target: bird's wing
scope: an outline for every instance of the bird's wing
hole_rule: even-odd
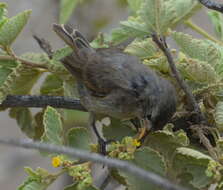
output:
[[[96,52],[88,61],[84,70],[83,76],[85,84],[88,88],[94,91],[101,93],[105,95],[110,93],[114,89],[120,88],[129,92],[130,93],[135,93],[137,97],[137,93],[148,85],[148,81],[144,75],[154,75],[154,73],[147,68],[147,67],[140,63],[138,59],[134,56],[124,53],[117,51],[119,50],[104,49]]]

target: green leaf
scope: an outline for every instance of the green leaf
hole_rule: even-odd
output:
[[[43,84],[42,85],[40,90],[41,94],[46,95],[64,95],[63,85],[63,81],[56,75],[54,74],[50,74],[49,76],[48,74]]]
[[[201,4],[196,1],[192,0],[178,0],[176,4],[176,1],[174,0],[168,0],[167,3],[168,4],[174,8],[175,15],[174,18],[173,22],[171,23],[171,27],[175,27],[178,23],[180,24],[184,21],[192,16],[202,7]]]
[[[63,131],[62,127],[62,123],[60,114],[56,111],[57,110],[49,106],[45,110],[43,118],[44,129],[44,133],[41,139],[42,142],[59,145],[62,145],[63,143],[62,133]]]
[[[124,137],[129,136],[134,136],[136,133],[136,131],[134,130],[129,126],[117,119],[111,118],[111,122],[110,126],[103,126],[103,129],[102,127],[104,137],[109,140],[114,140],[121,141]]]
[[[26,24],[30,16],[31,12],[31,10],[27,10],[7,20],[0,29],[0,45],[5,46],[10,46],[12,43],[16,38],[22,30]]]
[[[28,167],[26,167],[25,170],[28,175],[27,179],[23,182],[23,184],[18,187],[18,190],[46,190],[51,183],[53,183],[56,178],[55,176],[51,174],[47,171],[46,170],[41,168],[37,168],[35,171],[32,169]]]
[[[72,184],[64,188],[64,190],[79,190],[78,185],[78,183],[73,183],[75,184]],[[80,190],[99,190],[97,188],[93,186],[88,186],[90,187],[85,187]]]
[[[69,55],[73,52],[73,48],[72,50],[71,48],[67,46],[67,47],[62,48],[57,50],[53,53],[53,59],[58,61],[62,59],[64,57]]]
[[[148,146],[157,151],[164,156],[167,160],[171,159],[174,153],[178,147],[185,147],[189,145],[189,140],[186,134],[183,130],[179,130],[175,132],[173,132],[171,128],[167,125],[162,131],[157,131],[150,134],[148,136],[145,143]]]
[[[33,118],[30,109],[26,108],[11,108],[10,111],[10,117],[16,119],[17,123],[23,133],[24,132],[29,138],[33,138],[35,135],[35,127],[33,123]]]
[[[182,147],[181,148],[177,148],[174,159],[173,163],[173,167],[177,173],[178,175],[187,174],[191,174],[192,178],[190,182],[194,187],[201,189],[206,187],[210,185],[212,182],[211,176],[208,176],[206,172],[209,172],[208,168],[210,163],[215,162],[212,158],[204,154],[193,149]]]
[[[144,0],[139,11],[139,15],[140,15],[142,20],[146,23],[147,29],[147,31],[152,32],[156,32],[159,34],[164,34],[170,26],[171,23],[173,22],[175,14],[173,7],[173,5],[168,4],[168,1],[160,0]]]
[[[29,67],[23,66],[25,65],[20,65],[17,69],[12,72],[16,73],[14,74],[17,75],[13,82],[12,84],[11,82],[11,93],[14,94],[24,95],[25,94],[30,94],[30,92],[35,84],[36,84],[41,75],[41,72],[37,69],[33,69]]]
[[[197,59],[201,61],[204,61],[213,66],[217,65],[221,57],[220,51],[219,50],[214,44],[207,40],[204,40],[196,39],[191,36],[190,35],[179,32],[173,32],[173,35],[172,35],[174,39],[180,48],[181,51],[188,56],[194,59]]]
[[[143,60],[143,64],[147,65],[152,68],[162,73],[166,74],[170,72],[170,70],[169,65],[165,56],[158,56],[157,58],[149,59],[147,59]]]
[[[214,27],[215,32],[218,37],[222,40],[223,40],[223,17],[221,13],[216,11],[208,11],[208,15]]]
[[[80,0],[60,0],[60,10],[59,23],[61,24],[65,24],[69,19],[73,12],[79,1]]]
[[[134,40],[130,45],[129,44],[125,50],[125,52],[129,53],[138,57],[142,59],[146,59],[145,58],[149,59],[153,57],[157,52],[159,52],[157,48],[151,38],[146,38],[148,39],[140,40]]]
[[[135,12],[137,12],[141,6],[142,0],[127,0],[128,3],[131,10]]]
[[[193,81],[197,83],[204,83],[208,84],[215,83],[218,77],[218,76],[214,69],[212,65],[211,65],[206,62],[197,60],[198,59],[193,59],[187,58],[185,57],[184,59],[180,60],[178,64],[177,65],[178,70],[179,70],[184,78],[188,80]]]
[[[7,9],[7,4],[3,3],[0,3],[0,29],[1,27],[7,20],[7,10],[6,7]]]
[[[112,31],[112,43],[115,45],[127,40],[127,39],[132,38],[139,37],[143,37],[149,35],[149,31],[146,28],[146,27],[145,23],[144,23],[138,19],[133,18],[129,18],[129,20],[125,21],[121,21],[120,24],[121,25],[120,28],[114,29]]]
[[[166,168],[163,157],[157,152],[148,147],[144,147],[137,150],[134,155],[134,160],[130,161],[135,165],[148,171],[150,171],[162,176],[165,176],[166,172]],[[128,174],[129,173],[119,172],[121,175],[121,176],[125,178],[126,183],[129,190],[146,190],[151,189],[156,190],[161,189],[147,181],[145,181],[136,176]]]
[[[90,146],[89,146],[91,142],[91,138],[89,133],[88,132],[86,128],[76,127],[75,128],[71,128],[68,132],[67,136],[67,140],[68,146],[80,149],[82,149],[90,151]]]
[[[215,121],[219,130],[222,131],[223,129],[223,102],[218,102],[215,109],[215,113],[214,115]]]

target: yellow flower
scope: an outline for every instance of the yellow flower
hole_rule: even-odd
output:
[[[136,139],[133,140],[133,145],[137,147],[141,146],[141,142]]]
[[[58,156],[54,157],[52,159],[52,166],[56,168],[57,167],[61,166],[62,162],[60,157]]]

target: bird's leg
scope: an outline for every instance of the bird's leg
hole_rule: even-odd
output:
[[[96,123],[95,118],[93,115],[92,127],[95,134],[97,138],[99,147],[99,153],[103,154],[101,155],[106,155],[106,147],[107,143],[100,135],[95,124]]]
[[[148,130],[149,132],[152,127],[152,124],[150,120],[148,119],[142,119],[144,120],[140,120],[142,121],[142,125],[141,125],[142,127],[140,129],[138,134],[137,135],[137,140],[139,141],[143,141],[143,140],[148,134]]]

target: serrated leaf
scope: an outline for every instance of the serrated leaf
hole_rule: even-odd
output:
[[[141,6],[142,0],[127,0],[129,6],[132,11],[137,12]]]
[[[148,171],[150,171],[162,176],[165,176],[166,172],[166,168],[163,157],[157,152],[148,147],[144,147],[144,148],[139,149],[135,152],[134,156],[134,160],[130,161],[135,165]],[[119,172],[123,178],[124,177],[127,184],[128,189],[131,190],[146,190],[151,189],[156,190],[161,189],[151,183],[148,182],[141,179],[136,176],[135,176],[122,172],[119,171]]]
[[[144,22],[145,22],[147,27],[147,31],[152,32],[156,32],[159,34],[164,34],[170,26],[171,22],[173,22],[175,14],[172,4],[170,6],[167,1],[159,0],[145,0],[142,4],[140,10],[139,9],[139,14]]]
[[[69,47],[66,47],[59,49],[54,52],[53,55],[53,59],[58,61],[62,59],[63,57],[67,56],[73,52],[73,50]]]
[[[22,30],[26,24],[30,16],[31,12],[31,10],[27,10],[9,19],[4,23],[0,29],[0,44],[3,46],[10,46],[12,43],[16,38]]]
[[[76,127],[75,128],[71,128],[68,132],[67,137],[67,142],[68,146],[75,148],[82,149],[90,151],[90,146],[89,146],[91,142],[91,138],[89,133],[88,132],[86,128]]]
[[[209,11],[207,12],[210,19],[214,27],[215,32],[218,37],[222,40],[223,40],[223,17],[221,13],[216,11]]]
[[[120,23],[121,27],[116,29],[113,29],[112,32],[112,43],[115,45],[127,40],[127,39],[132,38],[139,37],[143,37],[149,35],[149,31],[146,28],[145,24],[142,22],[134,18],[132,18],[126,21],[121,21]]]
[[[185,147],[189,145],[189,140],[186,134],[183,130],[179,130],[175,132],[171,131],[173,130],[165,126],[164,130],[160,131],[152,132],[154,133],[149,134],[146,140],[146,145],[157,151],[164,156],[165,156],[166,159],[171,159],[174,153],[178,147]]]
[[[223,102],[218,102],[215,109],[215,113],[214,115],[215,121],[219,130],[222,131],[223,129]]]
[[[65,187],[64,190],[79,190],[78,185],[78,183],[74,183],[76,184],[72,184],[70,185]],[[97,188],[93,186],[89,186],[89,187],[82,188],[81,190],[99,190]]]
[[[147,59],[143,60],[143,64],[147,65],[156,70],[160,72],[166,74],[164,73],[169,73],[170,71],[169,65],[165,56],[158,56],[157,58],[149,59]]]
[[[41,73],[38,69],[34,69],[27,67],[23,65],[20,66],[16,68],[18,69],[14,70],[16,77],[11,85],[11,92],[12,94],[16,94],[20,95],[29,94],[33,87],[34,86],[41,75]]]
[[[37,181],[33,179],[28,179],[20,186],[19,186],[18,190],[45,190],[49,187],[48,186],[47,184],[44,184],[39,181]]]
[[[1,27],[7,20],[7,12],[6,7],[7,9],[7,4],[5,3],[0,3],[0,29]]]
[[[205,84],[215,83],[218,77],[218,76],[213,67],[214,66],[212,66],[206,62],[197,60],[198,59],[192,59],[186,58],[182,60],[177,64],[178,71],[179,70],[184,78],[188,80],[193,81],[197,83],[207,83]]]
[[[171,22],[171,27],[175,27],[179,22],[179,24],[181,23],[192,16],[193,16],[194,13],[202,7],[201,4],[196,1],[192,0],[178,0],[176,4],[176,1],[174,0],[171,0],[167,1],[167,3],[174,8],[175,16],[175,17],[172,23]]]
[[[121,141],[124,137],[129,136],[133,136],[137,133],[131,127],[117,119],[111,118],[111,122],[110,126],[105,126],[102,128],[104,137],[108,140],[114,140]]]
[[[11,108],[10,111],[10,117],[16,119],[18,125],[23,133],[25,133],[29,138],[33,138],[35,135],[35,127],[33,123],[33,118],[31,112],[28,108]]]
[[[206,172],[208,168],[209,163],[211,162],[215,162],[212,158],[204,154],[193,149],[188,148],[184,147],[180,147],[182,148],[177,148],[173,163],[173,166],[178,174],[178,175],[187,174],[187,173],[191,174],[193,178],[190,182],[194,187],[199,188],[199,189],[204,188],[211,184],[212,180],[211,177],[207,176]]]
[[[58,145],[62,145],[63,144],[62,131],[63,133],[61,117],[57,110],[49,106],[48,106],[45,111],[43,116],[44,132],[44,133],[41,139],[42,142],[54,144]]]
[[[148,38],[141,41],[137,40],[133,41],[131,44],[126,47],[125,52],[129,53],[138,57],[142,59],[148,58],[146,59],[148,59],[153,57],[158,51],[158,50],[151,38]]]
[[[18,64],[17,66],[10,71],[10,70],[2,67],[2,70],[0,67],[0,73],[2,72],[0,84],[0,102],[4,100],[4,99],[9,93],[12,94],[21,94],[19,95],[29,94],[33,86],[39,78],[41,73],[36,69],[27,68],[27,67],[21,64]]]
[[[179,32],[173,32],[172,36],[180,48],[181,51],[188,56],[192,58],[197,59],[201,61],[204,61],[213,66],[215,66],[219,61],[221,57],[221,55],[218,48],[213,44],[207,40],[204,40],[196,39],[191,36],[190,35]]]
[[[63,85],[63,81],[56,75],[54,74],[50,74],[49,76],[48,74],[45,80],[41,86],[40,90],[41,94],[46,95],[64,95]]]
[[[60,0],[60,10],[59,23],[61,24],[65,24],[69,19],[73,12],[79,1],[80,0]]]
[[[23,184],[19,186],[18,190],[46,190],[51,183],[57,178],[51,174],[46,170],[41,168],[37,168],[35,171],[32,169],[28,167],[26,167],[25,170],[28,175],[27,179],[23,182]]]

